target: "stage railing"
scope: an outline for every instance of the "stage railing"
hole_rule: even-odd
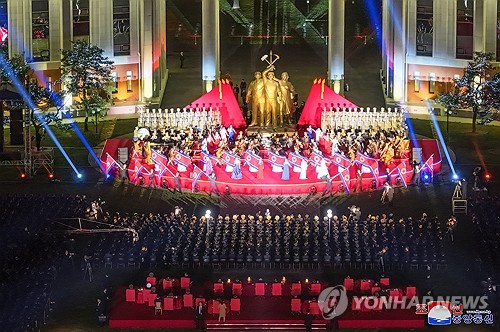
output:
[[[383,108],[377,109],[376,107],[358,108],[344,108],[329,106],[322,106],[321,123],[321,127],[323,131],[329,128],[334,129],[352,128],[366,130],[373,128],[389,129],[398,127],[403,125],[406,119],[406,110],[399,108]]]
[[[217,125],[221,124],[222,119],[219,107],[198,107],[194,108],[184,108],[154,109],[144,108],[138,109],[138,127],[140,128],[145,127],[154,130],[160,130],[166,128],[173,128],[182,130],[191,128],[195,126],[199,128],[203,128],[206,126]]]

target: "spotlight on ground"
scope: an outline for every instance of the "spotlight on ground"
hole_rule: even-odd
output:
[[[458,180],[459,178],[459,177],[455,172],[452,176],[453,181],[454,180]]]

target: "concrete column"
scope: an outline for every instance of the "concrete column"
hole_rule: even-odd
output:
[[[104,50],[104,55],[111,58],[114,57],[113,46],[113,1],[89,0],[90,24],[90,43],[99,47]]]
[[[26,57],[31,57],[31,31],[32,27],[31,18],[31,14],[32,8],[30,0],[8,0],[7,6],[8,16],[9,38],[8,37],[9,49],[9,56],[13,56],[17,54],[25,54]]]
[[[163,96],[163,90],[166,85],[166,81],[168,76],[166,65],[166,49],[167,45],[166,38],[166,2],[161,0],[155,0],[153,15],[154,15],[154,22],[156,22],[153,27],[153,40],[155,41],[153,44],[153,96],[158,97]]]
[[[388,97],[392,97],[393,75],[393,43],[394,27],[389,8],[391,4],[391,0],[383,0],[382,22],[383,26],[382,55],[383,62],[382,67],[386,82],[386,88],[385,92]]]
[[[141,98],[143,101],[150,100],[153,95],[153,35],[153,0],[142,0],[140,4],[139,17],[140,24],[139,28],[140,52],[140,81],[142,94]]]
[[[417,0],[408,0],[407,21],[407,54],[410,56],[416,56],[416,39],[417,7]]]
[[[496,54],[497,32],[497,12],[498,4],[497,0],[483,0],[484,4],[484,14],[482,34],[483,36],[483,43],[482,52]],[[475,25],[475,18],[474,23]]]
[[[484,52],[484,46],[485,36],[483,35],[484,31],[485,21],[485,0],[474,0],[473,23],[473,52]]]
[[[449,58],[456,59],[456,15],[457,9],[456,0],[435,0],[433,3],[433,18],[434,30],[433,53],[433,57],[438,58]]]
[[[205,92],[210,91],[213,87],[220,74],[220,38],[219,15],[219,0],[203,0],[202,3],[202,77],[204,89]]]
[[[67,50],[71,48],[71,42],[73,39],[73,16],[72,5],[73,1],[63,0],[61,6],[61,29],[62,37],[61,44],[59,48],[62,49]]]
[[[402,102],[406,102],[407,70],[406,60],[407,46],[406,42],[407,36],[407,31],[405,23],[407,19],[407,10],[406,6],[407,4],[406,0],[392,0],[392,7],[390,7],[391,16],[395,22],[394,33],[394,54],[393,63],[394,75],[393,98],[395,101]]]
[[[59,51],[62,46],[62,10],[61,12],[62,5],[61,0],[52,0],[48,2],[49,8],[49,43],[50,57],[50,61],[60,61],[61,55]]]
[[[330,84],[336,93],[344,95],[344,48],[345,18],[345,0],[329,0],[329,9],[328,24],[329,28],[328,39],[328,76]]]

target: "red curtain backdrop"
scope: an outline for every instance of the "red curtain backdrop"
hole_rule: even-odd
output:
[[[206,107],[207,109],[211,107],[215,109],[215,108],[219,107],[222,119],[222,125],[228,128],[230,124],[235,128],[240,129],[245,128],[246,124],[238,102],[230,85],[224,82],[216,86],[210,91],[188,105],[184,106],[187,108],[201,108]]]
[[[303,128],[310,125],[314,128],[320,127],[321,123],[321,111],[323,107],[346,108],[357,108],[358,106],[336,93],[325,84],[321,78],[314,81],[312,86],[300,118],[298,122],[298,128]]]

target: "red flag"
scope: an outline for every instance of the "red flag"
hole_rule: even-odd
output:
[[[336,152],[332,158],[331,160],[337,165],[343,168],[347,168],[351,166],[352,165],[352,161],[349,159],[340,154],[341,153]]]
[[[105,176],[107,177],[109,173],[114,164],[115,166],[116,162],[109,154],[110,153],[106,153],[106,159],[103,166],[104,166],[105,172]]]
[[[379,172],[378,165],[378,161],[375,159],[364,155],[357,151],[355,160],[363,166],[364,166],[368,167],[371,171],[375,179],[378,179]]]
[[[345,188],[346,192],[349,192],[349,186],[351,178],[350,175],[350,167],[348,167],[339,173],[339,174]]]
[[[192,178],[195,183],[198,181],[198,180],[204,173],[198,166],[194,165],[194,168],[192,172]]]
[[[130,178],[132,182],[135,182],[138,178],[144,167],[138,159],[134,158],[132,162],[129,165],[128,174],[129,172],[129,180]]]
[[[431,155],[424,164],[422,168],[422,169],[427,168],[428,168],[431,173],[431,177],[433,173],[433,155]]]
[[[302,160],[306,158],[294,152],[290,152],[288,156],[288,160],[290,164],[294,167],[300,167],[301,165]]]
[[[405,177],[407,172],[406,165],[405,161],[403,161],[397,166],[397,170],[400,176],[402,182],[405,188],[407,187],[407,185]]]
[[[152,150],[151,157],[152,161],[159,166],[158,178],[159,177],[161,177],[165,171],[166,169],[167,171],[168,158],[162,154],[156,151],[157,150]]]
[[[192,163],[190,157],[186,155],[178,150],[177,149],[174,153],[174,158],[175,162],[184,166],[185,167],[187,167],[191,165]]]
[[[203,163],[208,163],[209,161],[214,165],[220,164],[219,160],[218,160],[217,156],[210,154],[204,151],[202,151],[201,154],[201,159]]]
[[[312,151],[312,152],[309,157],[309,160],[312,166],[316,167],[320,165],[322,160],[325,158],[320,153],[316,151]]]
[[[259,165],[259,164],[262,160],[263,159],[259,156],[258,156],[252,152],[247,150],[244,155],[245,162],[252,167],[258,169]]]
[[[287,158],[278,154],[274,153],[270,151],[269,154],[269,160],[268,158],[269,163],[275,166],[282,167],[283,167],[284,163]]]
[[[235,165],[235,160],[239,157],[226,151],[225,151],[222,156],[222,162],[226,165],[230,165],[228,166],[234,167]]]

